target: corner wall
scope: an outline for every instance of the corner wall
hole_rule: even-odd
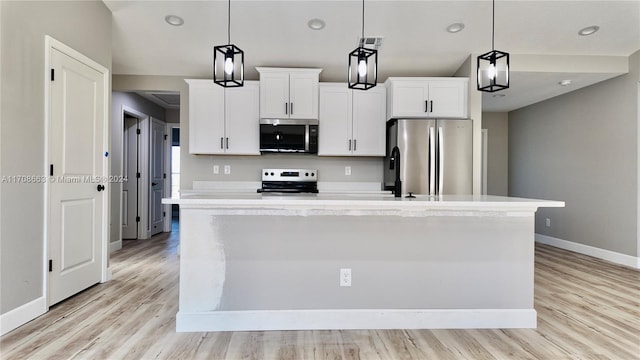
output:
[[[536,217],[536,233],[549,237],[632,257],[638,257],[638,83],[640,77],[640,50],[629,57],[629,73],[579,90],[520,109],[509,113],[509,191],[511,196],[561,200],[566,202],[565,208],[539,210]],[[544,226],[547,218],[552,222],[550,227]]]
[[[1,14],[0,27],[1,78],[0,149],[2,176],[46,176],[44,159],[45,151],[44,105],[45,71],[45,35],[49,35],[89,57],[111,70],[111,34],[112,14],[101,1],[0,1]],[[3,183],[0,204],[2,216],[0,220],[0,311],[4,319],[8,313],[16,314],[16,309],[21,309],[45,297],[43,291],[44,255],[44,184],[14,183]],[[26,319],[19,314],[11,316],[19,325],[44,312],[47,308],[42,308]],[[6,330],[6,324],[2,324],[2,333]]]

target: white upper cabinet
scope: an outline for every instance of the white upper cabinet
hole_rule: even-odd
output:
[[[386,88],[380,85],[366,91],[349,89],[346,83],[321,83],[319,90],[320,107],[319,114],[319,142],[318,155],[323,156],[385,156],[385,140],[386,124],[385,120],[386,106]]]
[[[257,81],[245,81],[243,87],[235,88],[224,88],[216,84],[211,80],[185,80],[189,86],[189,153],[196,154],[259,155],[259,86]]]
[[[468,118],[468,78],[432,78],[416,77],[414,78],[389,78],[385,83],[388,91],[387,106],[387,119],[396,118]]]
[[[319,73],[323,70],[319,69],[275,68],[256,67],[260,75],[260,118],[299,119],[318,119],[318,95]]]

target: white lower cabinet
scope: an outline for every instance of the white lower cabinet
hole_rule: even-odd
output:
[[[319,141],[318,156],[385,156],[385,140],[386,90],[384,86],[379,85],[366,91],[349,89],[347,83],[321,83],[319,89]]]
[[[243,87],[233,88],[224,88],[214,83],[210,80],[190,80],[185,80],[189,86],[189,153],[196,154],[259,155],[259,83],[255,81],[245,81]]]

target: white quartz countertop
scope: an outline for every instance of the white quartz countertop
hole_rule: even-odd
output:
[[[294,210],[299,209],[340,210],[456,210],[503,211],[534,211],[540,207],[564,207],[565,203],[561,201],[482,195],[446,195],[440,196],[418,195],[414,198],[401,197],[396,198],[388,192],[327,193],[311,194],[286,194],[282,195],[253,193],[249,192],[185,192],[178,198],[169,198],[163,199],[163,204],[177,204],[185,208],[247,209],[279,209]]]

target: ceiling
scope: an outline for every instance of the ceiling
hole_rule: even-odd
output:
[[[625,73],[628,67],[627,57],[640,49],[640,0],[627,1],[497,0],[495,7],[495,48],[511,54],[511,88],[502,92],[483,95],[483,111],[509,111]],[[290,0],[280,1],[258,0],[233,0],[231,4],[231,42],[245,51],[245,71],[247,79],[259,79],[255,66],[322,67],[321,81],[346,82],[347,54],[354,49],[361,34],[362,1],[356,0]],[[365,36],[382,36],[384,40],[379,52],[379,82],[390,76],[452,76],[471,55],[473,64],[477,55],[491,50],[491,1],[369,0],[365,3]],[[227,1],[155,1],[103,0],[113,14],[113,74],[172,75],[190,77],[212,77],[212,46],[227,44]],[[178,15],[184,19],[184,26],[173,26],[164,21],[165,15]],[[324,20],[327,26],[321,30],[312,30],[306,23],[315,17]],[[577,35],[580,29],[591,25],[599,25],[601,30],[590,36]],[[458,33],[447,33],[447,25],[462,22],[466,27]],[[559,86],[558,81],[573,80],[570,86]]]

